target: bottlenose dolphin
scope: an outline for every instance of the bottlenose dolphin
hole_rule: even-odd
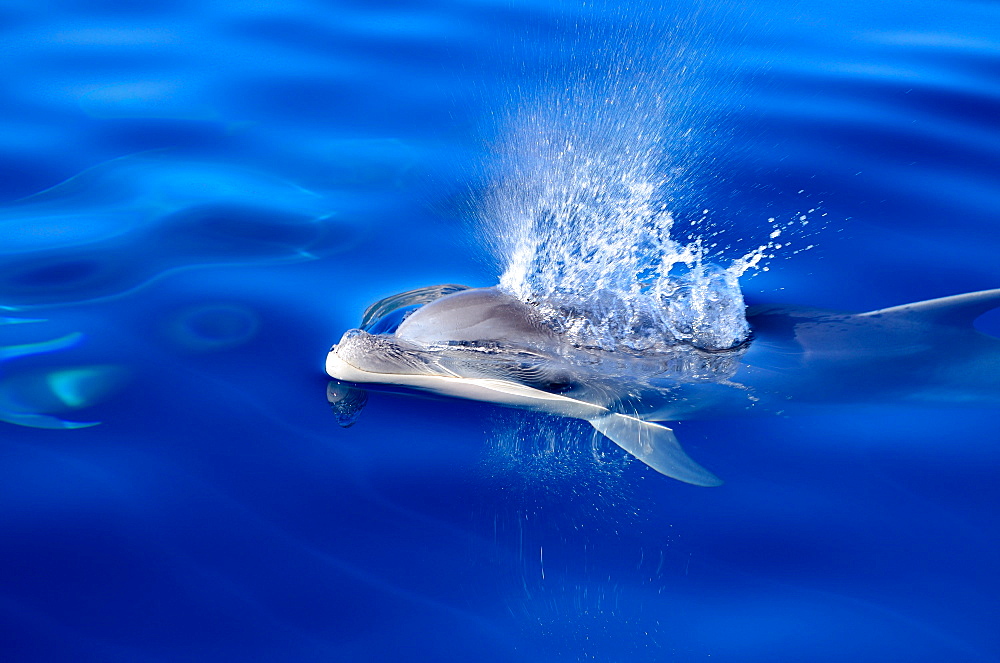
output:
[[[977,331],[972,324],[977,317],[1000,304],[1000,288],[858,313],[848,313],[782,306],[751,306],[746,312],[752,336],[742,345],[723,350],[706,350],[686,343],[652,353],[609,351],[584,345],[560,335],[537,306],[519,300],[497,289],[446,285],[409,291],[378,302],[366,311],[360,328],[349,330],[327,355],[326,372],[336,380],[348,383],[397,387],[539,411],[588,421],[596,430],[661,474],[695,485],[714,486],[723,482],[686,455],[671,429],[657,422],[750,413],[778,413],[797,403],[943,402],[957,404],[1000,404],[1000,340]],[[352,423],[364,399],[335,386],[330,399],[345,425]]]

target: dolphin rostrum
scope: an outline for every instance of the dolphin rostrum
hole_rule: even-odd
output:
[[[781,306],[756,306],[746,309],[752,336],[746,343],[724,350],[706,350],[685,343],[648,353],[610,351],[571,341],[559,332],[538,306],[516,299],[498,289],[445,285],[409,291],[380,301],[365,312],[360,329],[349,330],[327,355],[326,372],[338,382],[398,387],[534,410],[584,420],[633,456],[664,475],[699,486],[713,486],[723,483],[685,454],[671,429],[656,422],[757,412],[780,412],[797,403],[943,402],[957,404],[1000,404],[1000,340],[975,330],[972,323],[980,315],[1000,305],[1000,288],[860,313],[845,313]],[[349,426],[357,415],[343,408],[365,400],[331,388],[331,401]]]

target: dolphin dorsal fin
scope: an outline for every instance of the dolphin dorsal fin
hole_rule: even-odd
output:
[[[671,429],[661,425],[618,413],[608,413],[588,420],[595,429],[642,462],[664,475],[687,483],[702,486],[717,486],[723,483],[720,479],[699,465],[684,452]]]
[[[961,325],[969,325],[982,314],[1000,306],[1000,289],[992,289],[918,302],[857,314],[857,317],[874,317],[879,316],[902,317],[940,324]]]

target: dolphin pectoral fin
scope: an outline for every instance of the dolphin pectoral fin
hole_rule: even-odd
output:
[[[664,475],[690,484],[702,486],[717,486],[724,482],[694,461],[683,451],[671,428],[618,413],[612,413],[588,420],[595,429],[642,462]]]

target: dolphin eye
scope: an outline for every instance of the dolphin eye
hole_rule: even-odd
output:
[[[557,381],[552,381],[542,385],[540,388],[544,391],[556,394],[563,394],[572,391],[574,385],[569,380],[561,380]]]

